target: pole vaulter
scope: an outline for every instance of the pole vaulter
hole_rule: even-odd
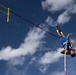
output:
[[[9,22],[10,14],[10,12],[17,16],[25,21],[26,21],[32,25],[37,27],[42,30],[55,37],[58,38],[62,45],[64,49],[64,50],[61,51],[62,54],[64,54],[64,75],[67,75],[67,71],[66,66],[67,68],[66,63],[66,55],[71,55],[71,57],[75,57],[76,55],[74,46],[70,40],[69,36],[66,38],[62,31],[57,27],[59,26],[56,26],[56,29],[58,36],[57,36],[50,32],[37,25],[31,21],[23,17],[15,12],[11,10],[9,10],[11,9],[4,6],[5,5],[0,4],[0,6],[9,11],[7,13],[1,10],[0,11],[1,12],[7,15],[7,22]]]

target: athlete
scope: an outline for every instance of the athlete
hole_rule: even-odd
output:
[[[56,26],[56,30],[59,37],[60,42],[61,42],[64,49],[64,50],[61,51],[62,54],[66,54],[65,53],[72,56],[73,57],[75,57],[76,56],[75,49],[73,43],[70,41],[69,34],[66,38],[62,31],[57,27],[59,26]]]

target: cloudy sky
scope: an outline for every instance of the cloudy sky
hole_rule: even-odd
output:
[[[64,58],[62,54],[60,54],[60,51],[63,49],[59,41],[59,39],[51,35],[50,35],[44,31],[43,31],[40,29],[33,26],[27,22],[21,19],[15,15],[11,13],[10,14],[10,21],[8,24],[6,21],[6,15],[0,12],[0,75],[64,75],[64,62],[63,58]],[[36,24],[44,29],[46,29],[57,36],[55,28],[55,26],[57,23],[59,27],[59,29],[60,27],[65,34],[66,37],[69,33],[71,35],[70,37],[75,46],[76,46],[76,34],[75,36],[76,30],[75,31],[76,25],[75,26],[76,21],[76,0],[0,0],[0,4],[2,4],[7,7],[8,7],[13,11],[24,17],[29,20]],[[67,56],[67,74],[70,75],[76,75],[76,66],[75,68],[76,61],[76,57],[74,58],[70,57],[72,56]],[[1,7],[0,6],[0,10],[7,12],[8,11]]]

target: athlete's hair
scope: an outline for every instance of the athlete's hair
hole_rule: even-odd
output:
[[[73,57],[75,57],[75,54],[70,55]]]

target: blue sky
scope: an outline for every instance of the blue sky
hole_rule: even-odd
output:
[[[63,75],[64,73],[64,64],[63,55],[58,51],[62,50],[62,47],[58,39],[57,38],[52,36],[38,28],[35,27],[28,23],[29,22],[24,21],[15,15],[11,13],[10,16],[10,21],[8,24],[6,21],[6,15],[0,12],[0,75]],[[58,24],[59,28],[61,28],[67,37],[68,34],[71,34],[71,40],[74,44],[76,47],[76,29],[75,31],[76,25],[75,26],[76,20],[76,1],[74,0],[1,0],[0,3],[7,7],[8,7],[13,11],[19,14],[29,20],[33,22],[38,25],[43,27],[51,32],[57,36],[56,31],[54,27],[56,25],[51,21],[53,20]],[[74,58],[70,57],[72,56],[67,56],[67,74],[70,75],[76,75],[76,70],[75,72],[76,66],[75,68],[76,61],[76,57]],[[0,9],[6,12],[8,11],[6,10],[1,7],[0,8]]]

